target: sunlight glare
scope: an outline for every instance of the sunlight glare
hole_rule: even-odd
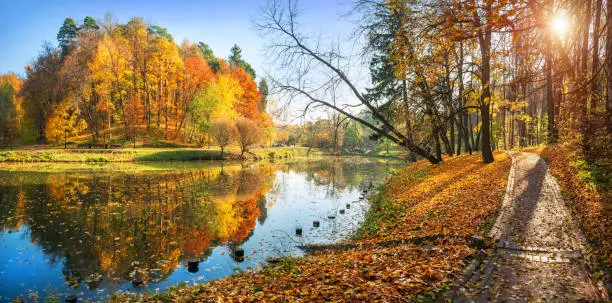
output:
[[[568,28],[568,22],[567,18],[563,15],[558,15],[553,18],[551,25],[552,29],[556,34],[560,36],[564,36],[567,32]]]

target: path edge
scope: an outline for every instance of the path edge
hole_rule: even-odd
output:
[[[492,239],[494,244],[501,238],[502,232],[502,227],[509,212],[512,207],[514,198],[512,196],[515,181],[515,177],[517,168],[517,160],[515,156],[515,152],[506,151],[512,161],[510,171],[508,177],[507,185],[503,201],[501,206],[500,211],[494,224],[487,236]]]

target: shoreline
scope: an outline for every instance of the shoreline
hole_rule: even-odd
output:
[[[384,183],[370,198],[371,208],[364,222],[354,235],[339,243],[350,244],[346,250],[326,249],[295,258],[288,257],[266,265],[261,270],[244,272],[202,284],[186,286],[175,286],[159,294],[120,294],[112,296],[109,302],[159,302],[174,301],[239,300],[247,302],[262,301],[292,301],[300,299],[311,301],[374,301],[395,296],[429,299],[436,297],[476,254],[469,237],[486,235],[499,210],[506,186],[511,159],[504,153],[496,152],[497,161],[491,164],[482,164],[479,154],[450,158],[440,165],[431,165],[421,160],[403,169]],[[465,206],[471,208],[472,212],[457,219],[453,219],[464,213]],[[485,179],[480,185],[474,182],[478,178]],[[411,240],[420,238],[427,240],[415,242]]]
[[[180,162],[201,161],[241,161],[239,153],[234,150],[226,151],[222,158],[220,150],[214,149],[182,148],[153,148],[131,149],[59,149],[24,149],[8,151],[6,150],[0,151],[0,164],[5,163],[110,163]],[[272,159],[283,159],[301,157],[311,157],[324,155],[323,151],[312,149],[309,153],[307,148],[266,148],[251,151],[246,158],[247,161],[251,160]]]

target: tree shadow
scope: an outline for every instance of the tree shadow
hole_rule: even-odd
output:
[[[517,172],[514,186],[511,190],[514,197],[512,199],[512,206],[508,215],[505,219],[505,223],[503,227],[502,239],[518,245],[525,235],[527,231],[530,222],[533,220],[535,211],[537,207],[540,196],[545,183],[547,168],[545,161],[539,158],[534,166],[525,172]],[[517,161],[525,161],[525,159],[517,159]],[[524,182],[528,182],[525,187]],[[524,176],[526,173],[526,179]]]

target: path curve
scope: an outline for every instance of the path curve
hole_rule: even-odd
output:
[[[603,302],[607,296],[590,275],[583,257],[585,241],[583,236],[572,220],[571,216],[562,199],[558,185],[550,173],[544,160],[535,154],[519,152],[510,153],[513,162],[509,178],[507,192],[499,216],[492,229],[490,235],[496,242],[496,251],[479,264],[473,263],[471,268],[456,284],[444,299],[456,302],[537,302],[541,301],[560,302]]]

